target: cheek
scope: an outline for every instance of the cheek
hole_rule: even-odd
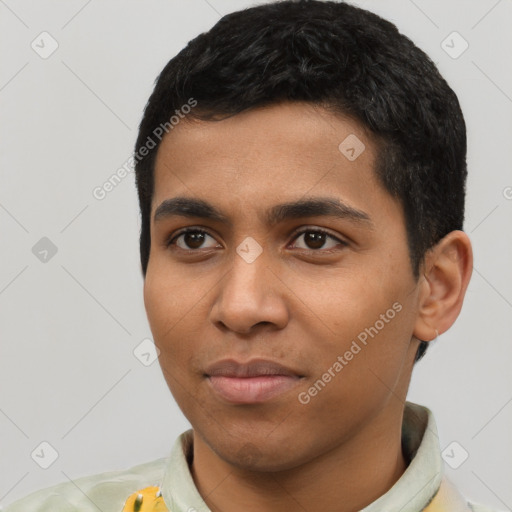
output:
[[[156,347],[160,351],[158,361],[165,379],[172,394],[181,407],[187,396],[182,396],[184,388],[190,387],[186,381],[187,377],[183,369],[188,367],[187,354],[184,350],[186,343],[180,343],[180,339],[187,339],[182,331],[186,326],[186,317],[183,309],[183,293],[178,296],[179,290],[176,282],[169,282],[160,278],[153,278],[159,274],[148,269],[144,285],[144,301],[148,320]],[[181,296],[182,300],[176,299]]]
[[[180,277],[178,272],[166,266],[159,264],[159,258],[154,258],[148,267],[144,284],[144,302],[147,315],[151,328],[155,337],[159,339],[176,324],[180,321],[193,306],[193,302],[197,302],[198,295],[193,288],[193,283],[185,281]]]
[[[155,339],[155,343],[157,343],[162,333],[165,324],[170,320],[169,315],[173,309],[168,307],[169,298],[173,296],[169,294],[169,291],[162,281],[154,278],[156,272],[153,272],[148,268],[144,284],[144,303],[148,320]]]
[[[325,341],[321,358],[315,366],[315,372],[302,390],[301,404],[307,401],[307,405],[301,405],[310,421],[320,429],[336,431],[340,425],[357,425],[373,411],[379,410],[393,396],[402,396],[400,381],[402,377],[404,360],[407,355],[407,334],[401,323],[400,312],[391,321],[379,330],[380,323],[375,327],[376,319],[365,324],[359,320],[353,324],[352,331],[355,335],[330,337],[329,347]],[[318,352],[311,359],[318,357]]]
[[[317,337],[317,356],[320,364],[316,366],[317,371],[327,371],[341,355],[347,362],[342,373],[364,386],[365,379],[373,381],[377,378],[372,372],[389,382],[399,373],[408,349],[414,319],[410,311],[410,298],[403,289],[387,279],[378,286],[373,286],[368,274],[359,276],[352,275],[350,280],[338,281],[338,286],[330,286],[321,293],[310,293],[309,298],[312,310],[321,312],[320,317],[324,325],[328,327],[328,336]]]
[[[159,359],[161,367],[170,371],[173,363],[180,359],[179,349],[182,344],[177,343],[180,337],[180,329],[183,329],[187,315],[187,297],[179,283],[174,280],[164,278],[165,274],[148,269],[144,285],[144,301],[146,313],[155,344],[160,351]]]
[[[372,308],[372,312],[368,317],[365,325],[356,336],[355,341],[362,348],[356,363],[359,374],[354,377],[362,387],[360,393],[363,400],[372,401],[372,397],[380,396],[384,400],[390,393],[398,397],[403,396],[405,381],[410,353],[412,331],[414,322],[413,309],[408,297],[397,292],[384,301],[379,302]]]
[[[201,342],[200,326],[204,323],[205,303],[201,303],[201,298],[208,299],[203,286],[194,286],[194,280],[173,278],[177,274],[149,267],[144,284],[144,302],[148,320],[153,336],[154,342],[160,351],[159,361],[163,370],[168,372],[184,374],[184,369],[190,368]]]

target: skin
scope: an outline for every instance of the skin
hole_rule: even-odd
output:
[[[458,316],[472,271],[471,242],[462,231],[453,231],[427,253],[419,281],[414,280],[408,252],[404,218],[400,204],[381,186],[373,172],[378,148],[359,123],[305,103],[284,103],[247,111],[219,122],[182,121],[164,138],[157,154],[152,212],[166,199],[181,196],[200,198],[216,206],[230,221],[228,225],[207,218],[165,217],[151,224],[151,251],[144,287],[145,306],[155,342],[161,352],[159,361],[170,390],[194,430],[194,455],[191,472],[200,493],[212,511],[287,511],[295,509],[349,512],[360,510],[388,491],[407,468],[400,444],[403,409],[419,339],[431,340],[448,329]],[[230,404],[217,397],[204,374],[206,366],[227,357],[244,362],[254,358],[271,359],[303,375],[294,388],[261,404]],[[331,196],[367,214],[371,223],[324,216],[309,216],[267,225],[263,213],[276,204],[300,199]],[[403,307],[307,405],[298,400],[350,347],[353,340],[397,302]],[[351,133],[365,143],[365,150],[355,161],[349,161],[337,147]],[[250,235],[264,251],[250,264],[235,250]],[[202,245],[183,235],[167,246],[168,238],[187,226],[207,231]],[[331,234],[315,245],[296,229],[325,229]]]

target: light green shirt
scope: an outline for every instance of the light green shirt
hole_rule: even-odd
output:
[[[188,430],[177,438],[169,456],[121,471],[111,471],[81,478],[36,491],[8,506],[4,512],[121,512],[127,497],[143,487],[156,486],[161,488],[164,501],[170,512],[210,512],[195,486],[187,461],[187,456],[192,448],[192,430]],[[443,478],[443,464],[434,416],[429,409],[406,401],[402,431],[402,444],[404,455],[410,462],[405,472],[389,491],[365,508],[361,512],[420,512],[426,507],[437,492]],[[496,512],[489,508],[469,502],[456,491],[452,511],[483,512]]]

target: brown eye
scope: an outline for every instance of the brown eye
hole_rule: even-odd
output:
[[[170,246],[174,245],[183,250],[194,250],[204,248],[212,248],[220,245],[207,232],[195,229],[193,230],[186,230],[173,237],[167,245]],[[213,240],[211,241],[209,246],[202,247],[209,239]]]
[[[328,236],[324,233],[313,232],[309,232],[304,234],[304,241],[308,248],[315,249],[321,249],[324,244],[327,237]]]
[[[317,229],[306,229],[297,234],[295,240],[303,239],[302,246],[297,248],[302,249],[316,251],[323,249],[327,250],[335,248],[338,245],[345,246],[348,244],[323,230]],[[327,243],[327,247],[325,247],[326,241]]]
[[[183,234],[183,241],[187,248],[197,249],[201,247],[204,242],[205,238],[205,232],[189,232]]]

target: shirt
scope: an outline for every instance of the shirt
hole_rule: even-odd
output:
[[[188,430],[177,437],[169,456],[132,467],[126,470],[105,472],[95,475],[78,478],[72,482],[66,482],[33,492],[26,497],[7,506],[4,512],[112,512],[127,510],[174,512],[211,512],[198,491],[191,475],[188,462],[193,446],[193,430]],[[432,413],[428,408],[406,401],[402,426],[402,447],[404,456],[409,463],[404,473],[386,493],[366,507],[360,512],[498,512],[492,509],[466,500],[444,474],[444,469],[435,421]],[[147,497],[145,503],[134,504],[139,494],[139,500],[151,494],[153,506],[149,507]]]

